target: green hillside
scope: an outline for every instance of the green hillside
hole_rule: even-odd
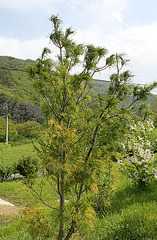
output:
[[[33,60],[23,60],[7,56],[0,56],[0,94],[4,94],[6,96],[10,99],[21,102],[26,103],[33,103],[32,95],[34,90],[33,89],[31,85],[31,80],[28,75],[26,71],[25,71],[28,64],[33,64]]]
[[[35,94],[35,90],[33,89],[31,80],[28,75],[26,71],[26,67],[30,64],[34,64],[34,61],[29,59],[27,60],[18,59],[13,57],[7,56],[0,56],[0,97],[2,94],[4,95],[8,98],[15,101],[21,102],[27,104],[35,104],[33,97]],[[109,86],[109,81],[105,81],[96,79],[94,80],[93,81],[93,86],[92,93],[95,94],[99,93],[101,94],[105,94]],[[149,101],[153,101],[151,97]]]
[[[35,94],[35,90],[32,86],[32,81],[29,77],[28,73],[26,72],[26,68],[29,64],[33,64],[35,62],[32,60],[23,60],[8,56],[0,56],[0,117],[5,115],[10,114],[12,119],[20,123],[23,123],[27,121],[35,121],[40,122],[41,116],[42,115],[41,110],[37,103],[34,99]],[[100,93],[103,94],[105,93],[109,85],[109,82],[102,81],[98,80],[94,80],[93,83],[94,86],[92,90],[92,94]]]
[[[93,82],[93,87],[92,92],[95,94],[99,94],[97,93],[104,94],[106,93],[110,83],[109,81],[100,80],[96,79],[94,79]]]
[[[0,56],[0,94],[4,94],[6,96],[10,99],[28,104],[29,103],[33,105],[34,101],[32,97],[35,92],[31,85],[31,80],[25,70],[26,70],[27,65],[32,64],[35,62],[32,60],[26,60],[18,59],[13,57],[5,56]],[[93,83],[94,86],[92,90],[93,93],[99,93],[104,94],[109,86],[109,82],[104,81],[100,80],[94,80]]]

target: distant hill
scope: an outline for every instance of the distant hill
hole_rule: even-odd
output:
[[[26,70],[27,65],[32,64],[36,61],[30,60],[23,60],[12,57],[6,56],[0,56],[0,94],[4,94],[6,96],[10,99],[28,104],[33,104],[35,103],[33,98],[31,97],[35,94],[35,90],[32,88],[31,84],[31,80],[25,70]],[[107,91],[109,84],[109,82],[95,79],[93,82],[94,88],[93,86],[92,92],[95,94],[99,93],[103,94]]]
[[[32,104],[33,102],[32,96],[34,91],[36,91],[32,88],[31,84],[31,80],[29,77],[27,72],[25,71],[28,64],[33,64],[34,60],[23,60],[7,56],[0,56],[0,93],[3,94],[9,98],[13,100],[19,101],[24,103],[28,103]]]
[[[42,115],[40,107],[35,104],[38,104],[34,101],[33,96],[35,95],[35,91],[31,84],[32,84],[31,80],[29,77],[27,72],[25,71],[28,64],[32,64],[35,62],[32,60],[23,60],[7,56],[0,56],[0,116],[5,116],[6,114],[10,114],[13,120],[15,120],[18,122],[34,121],[34,120],[39,122],[40,120],[41,115]]]
[[[98,94],[98,93],[102,94],[102,95],[107,93],[108,88],[110,84],[110,83],[111,82],[102,80],[94,79],[92,83],[93,83],[93,87],[92,91],[94,94]]]

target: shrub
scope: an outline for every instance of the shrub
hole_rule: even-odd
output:
[[[48,221],[44,214],[40,211],[42,210],[34,209],[32,209],[28,208],[23,211],[23,215],[22,222],[23,224],[26,228],[32,237],[32,239],[47,239],[51,237],[52,235],[52,234],[49,222]]]
[[[23,124],[17,124],[16,128],[18,133],[19,134],[25,136],[23,137],[32,138],[37,138],[39,135],[40,128],[40,124],[35,121],[31,121],[33,122],[26,122]]]
[[[151,121],[149,120],[150,121],[141,122],[139,121],[138,123],[134,124],[130,127],[130,133],[122,144],[124,152],[124,154],[122,160],[118,161],[121,167],[120,170],[124,173],[129,177],[131,182],[133,185],[137,185],[141,188],[145,187],[153,178],[157,178],[157,171],[154,167],[150,172],[150,168],[154,159],[152,144],[150,141],[149,137],[153,129],[153,125]]]
[[[38,170],[38,163],[37,159],[29,157],[24,157],[24,156],[20,158],[18,162],[18,163],[15,164],[15,167],[16,171],[17,171],[22,175],[26,177],[34,177]]]
[[[13,172],[13,168],[9,166],[4,166],[3,161],[2,164],[0,166],[0,180],[3,181],[9,178]]]
[[[91,194],[92,202],[92,204],[95,211],[98,215],[100,217],[102,217],[105,212],[107,211],[109,206],[110,206],[111,202],[111,196],[115,189],[113,183],[113,176],[109,174],[111,173],[106,173],[103,178],[103,179],[102,183],[97,184],[97,187],[94,183],[91,187],[92,196]]]
[[[154,154],[155,153],[157,153],[157,128],[155,128],[152,133],[151,138],[151,140]]]

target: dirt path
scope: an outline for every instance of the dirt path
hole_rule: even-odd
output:
[[[20,211],[25,208],[12,206],[4,205],[0,205],[0,216],[4,215],[8,215],[6,216],[11,215],[16,215],[20,214]]]
[[[15,206],[12,204],[8,202],[1,199],[0,200],[0,216],[4,215],[7,216],[12,215],[16,215],[20,214],[20,211],[25,208],[22,207],[19,207]]]

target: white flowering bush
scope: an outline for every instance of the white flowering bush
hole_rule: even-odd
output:
[[[148,120],[143,122],[140,121],[131,125],[130,127],[130,131],[129,136],[125,137],[124,136],[124,141],[121,145],[123,149],[123,155],[122,159],[118,161],[118,162],[120,166],[120,170],[130,178],[130,181],[132,185],[137,185],[141,188],[145,187],[153,178],[157,179],[157,170],[154,168],[152,168],[152,163],[154,159],[154,155],[152,149],[152,145],[149,139],[150,135],[153,130],[153,125],[152,121]]]

